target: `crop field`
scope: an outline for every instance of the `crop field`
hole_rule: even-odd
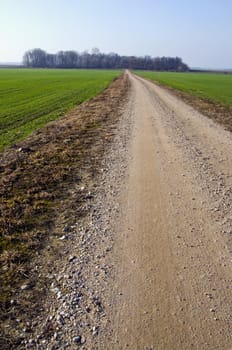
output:
[[[220,103],[225,105],[232,106],[232,75],[226,74],[200,73],[184,73],[162,72],[158,72],[140,71],[135,73],[149,79],[156,81],[160,83],[191,94],[198,97]]]
[[[63,115],[69,110],[73,108],[77,105],[91,98],[99,93],[110,84],[112,80],[120,74],[120,71],[94,70],[62,70],[56,69],[52,70],[46,69],[0,69],[0,151],[5,147],[25,138],[33,131],[41,127],[50,121],[54,120]]]

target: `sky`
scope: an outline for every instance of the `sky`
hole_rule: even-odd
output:
[[[21,62],[24,53],[29,49],[40,48],[50,53],[55,53],[61,50],[74,50],[80,52],[96,47],[105,53],[115,52],[121,55],[154,56],[180,56],[190,67],[213,68],[221,69],[226,68],[232,68],[232,0],[0,0],[0,62]]]

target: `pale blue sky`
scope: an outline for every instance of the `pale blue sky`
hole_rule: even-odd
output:
[[[232,0],[118,0],[0,0],[0,62],[19,62],[26,50],[39,47],[49,52],[54,53],[60,50],[75,50],[80,52],[97,47],[103,52],[115,52],[123,55],[180,56],[188,64],[193,67],[226,68],[232,68]]]

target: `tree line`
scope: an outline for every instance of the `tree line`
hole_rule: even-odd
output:
[[[41,49],[34,49],[26,52],[23,57],[23,65],[27,67],[42,68],[81,68],[104,69],[123,69],[146,70],[169,71],[188,71],[189,67],[184,63],[180,57],[156,57],[146,56],[142,57],[132,56],[121,56],[115,53],[108,53],[110,54],[101,53],[98,48],[93,48],[90,54],[88,51],[81,53],[74,51],[60,51],[55,54],[51,54]]]

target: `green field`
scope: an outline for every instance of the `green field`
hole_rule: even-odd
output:
[[[164,85],[170,86],[176,89],[183,91],[202,98],[207,99],[221,103],[227,105],[232,106],[232,75],[227,74],[199,73],[184,73],[164,72],[160,72],[138,71],[135,73],[141,76],[158,82]]]
[[[91,98],[99,93],[110,84],[111,81],[120,74],[120,71],[94,70],[60,70],[56,69],[52,70],[46,69],[0,69],[0,150],[7,146],[28,136],[32,131],[37,129],[49,122],[58,118],[77,105]]]

